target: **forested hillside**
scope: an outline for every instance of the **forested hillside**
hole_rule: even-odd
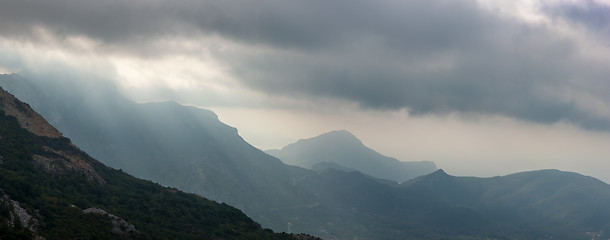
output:
[[[152,182],[135,178],[121,171],[107,167],[90,157],[75,146],[67,138],[60,136],[39,136],[33,133],[31,129],[52,128],[30,120],[39,116],[26,105],[0,89],[0,239],[155,239],[294,239],[290,234],[277,234],[263,228],[240,211],[230,206],[214,202],[197,195],[184,193],[173,188],[163,187]]]

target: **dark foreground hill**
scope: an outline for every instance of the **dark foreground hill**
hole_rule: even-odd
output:
[[[345,130],[339,130],[330,132],[308,139],[302,139],[294,143],[288,145],[278,150],[268,150],[267,153],[278,158],[287,164],[293,165],[315,170],[327,168],[350,171],[354,170],[359,171],[374,177],[392,180],[398,182],[403,182],[419,176],[425,175],[433,172],[437,169],[433,161],[419,161],[401,162],[394,158],[385,156],[367,147],[357,138],[351,133]]]
[[[163,187],[149,181],[137,179],[125,173],[105,166],[77,148],[28,106],[0,88],[0,239],[190,239],[296,239],[290,234],[277,234],[262,228],[240,211],[225,204],[219,204],[196,195],[184,193],[172,188]]]

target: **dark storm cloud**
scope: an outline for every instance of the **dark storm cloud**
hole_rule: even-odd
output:
[[[79,1],[67,0],[45,1],[17,1],[7,0],[2,2],[2,8],[0,8],[0,22],[4,34],[20,34],[25,35],[29,34],[37,27],[47,28],[59,35],[80,34],[107,39],[113,39],[124,36],[130,32],[130,25],[136,24],[140,30],[144,30],[143,26],[139,23],[147,21],[138,17],[130,18],[133,6],[123,6],[101,1]]]
[[[610,91],[606,63],[582,57],[580,43],[568,37],[557,34],[552,25],[531,25],[482,10],[474,0],[418,0],[408,1],[386,0],[309,0],[287,1],[283,0],[163,1],[106,1],[60,0],[37,1],[3,0],[0,10],[0,27],[3,37],[36,38],[35,28],[41,27],[59,36],[84,35],[122,51],[165,52],[173,49],[147,48],[147,42],[159,38],[178,36],[204,42],[206,35],[215,34],[247,47],[265,49],[255,54],[244,52],[215,52],[214,57],[228,68],[243,83],[257,90],[275,94],[314,97],[320,96],[351,100],[366,108],[393,109],[407,108],[412,114],[442,114],[456,111],[479,114],[496,114],[543,123],[567,121],[589,128],[610,129],[610,120],[604,115],[581,106],[577,99],[561,98],[552,93],[556,90],[569,91],[576,90],[602,102],[610,102],[606,92]],[[564,7],[559,10],[552,8],[548,12],[556,18],[582,22],[593,31],[607,23],[607,9],[589,2],[590,8],[585,9]]]
[[[239,76],[252,86],[278,93],[307,93],[315,96],[336,97],[352,100],[367,108],[398,109],[407,107],[412,114],[441,114],[455,111],[468,113],[497,114],[543,123],[566,121],[589,128],[600,129],[610,129],[610,122],[608,118],[582,108],[572,99],[559,99],[550,92],[567,88],[579,88],[603,100],[610,100],[600,89],[609,90],[608,75],[604,62],[582,59],[579,55],[579,45],[571,39],[558,35],[546,26],[531,26],[523,23],[511,22],[478,10],[472,2],[460,2],[464,6],[446,5],[425,6],[429,3],[413,1],[406,12],[422,11],[404,19],[419,19],[412,22],[398,18],[392,23],[381,21],[382,25],[377,28],[365,28],[360,34],[372,29],[378,30],[368,32],[375,40],[359,42],[357,37],[335,48],[309,54],[301,59],[291,55],[278,55],[246,59],[241,68],[249,70]],[[392,30],[383,31],[384,27]]]
[[[17,34],[28,35],[36,27],[44,27],[59,35],[80,34],[114,44],[138,44],[121,41],[133,38],[141,40],[163,36],[179,34],[187,35],[193,32],[218,33],[238,41],[249,43],[257,43],[271,46],[304,48],[342,45],[364,37],[383,37],[388,43],[409,41],[415,47],[423,44],[439,47],[452,43],[465,40],[468,35],[476,31],[480,19],[476,19],[477,11],[473,4],[463,4],[464,1],[413,1],[406,3],[391,0],[369,1],[362,0],[346,1],[286,1],[272,0],[250,1],[245,0],[203,1],[190,0],[178,1],[114,1],[68,0],[35,1],[4,0],[0,9],[0,26],[5,34]],[[442,20],[438,21],[430,17],[434,15],[444,15]],[[452,20],[451,26],[446,26],[448,18]],[[439,12],[437,8],[453,10]],[[420,27],[423,22],[426,26]]]

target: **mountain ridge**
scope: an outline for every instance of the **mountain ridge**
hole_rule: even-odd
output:
[[[4,104],[0,105],[0,110],[3,111],[6,115],[15,117],[19,123],[21,127],[35,134],[40,136],[44,136],[52,138],[58,138],[63,136],[56,128],[52,126],[39,114],[31,109],[29,105],[25,103],[18,100],[12,95],[0,88],[0,99]]]
[[[32,129],[51,128],[47,121],[32,121],[31,118],[39,118],[39,115],[27,114],[34,111],[0,87],[0,239],[166,239],[170,238],[195,239],[316,239],[305,235],[275,234],[268,230],[263,229],[240,211],[225,204],[216,203],[199,196],[188,194],[147,181],[135,178],[120,171],[109,168],[92,158],[72,144],[67,137],[51,137]],[[7,115],[3,109],[14,103],[24,107],[18,110],[25,114]],[[21,126],[20,122],[26,122],[49,126],[31,126],[27,128]]]
[[[307,139],[301,139],[282,148],[277,150],[267,150],[266,153],[276,157],[288,164],[303,167],[309,169],[317,169],[322,166],[345,170],[350,169],[356,170],[378,178],[383,178],[392,180],[398,182],[403,182],[419,176],[433,172],[436,168],[435,164],[430,161],[402,162],[394,158],[385,156],[364,145],[361,140],[347,130],[335,130]]]
[[[247,143],[237,134],[237,130],[219,121],[217,115],[211,111],[192,107],[185,107],[174,102],[162,102],[138,104],[125,98],[111,88],[102,86],[86,90],[107,89],[106,97],[99,91],[91,99],[79,92],[63,93],[65,86],[75,85],[65,82],[55,83],[55,81],[33,80],[26,78],[11,78],[19,75],[1,75],[0,83],[27,81],[22,84],[11,84],[17,86],[32,87],[27,89],[15,89],[15,92],[30,93],[31,98],[39,97],[36,108],[44,115],[51,117],[51,122],[74,141],[74,143],[105,163],[141,178],[148,179],[166,186],[176,187],[182,190],[203,195],[213,200],[227,203],[240,209],[258,222],[277,231],[286,231],[287,221],[286,216],[279,216],[270,209],[310,203],[309,196],[303,196],[291,187],[293,180],[309,174],[309,170],[283,164],[280,160],[266,154]]]

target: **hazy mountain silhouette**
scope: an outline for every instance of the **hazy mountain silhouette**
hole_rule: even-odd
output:
[[[292,144],[287,145],[280,150],[268,150],[266,152],[280,159],[287,164],[299,166],[310,169],[318,170],[327,167],[347,171],[352,170],[356,170],[375,177],[393,180],[399,182],[403,182],[422,175],[428,174],[435,171],[436,167],[434,163],[430,161],[408,162],[401,162],[394,158],[384,156],[367,147],[351,133],[345,130],[329,132],[309,139],[302,139]]]
[[[435,200],[438,204],[471,209],[481,215],[485,221],[495,227],[494,231],[507,230],[506,226],[511,226],[514,234],[533,233],[538,232],[553,235],[557,239],[574,239],[584,232],[597,232],[610,229],[610,186],[600,180],[575,173],[555,170],[538,170],[491,178],[453,177],[439,171],[433,174],[416,179],[400,185],[411,194]],[[461,218],[457,218],[455,223],[462,222]]]
[[[332,217],[333,227],[322,231],[332,231],[345,239],[510,239],[581,239],[588,238],[586,232],[607,233],[610,228],[610,186],[599,180],[574,173],[554,170],[544,170],[519,173],[501,177],[483,178],[450,176],[441,170],[400,184],[391,184],[378,181],[359,172],[347,172],[331,169],[327,169],[312,176],[308,176],[297,183],[297,188],[314,196],[320,207],[309,210],[314,214]],[[363,228],[366,224],[374,223]]]

